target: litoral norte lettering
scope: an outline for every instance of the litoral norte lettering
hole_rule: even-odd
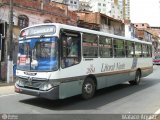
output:
[[[115,69],[115,63],[112,65],[104,64],[103,62],[101,72],[110,71],[114,71]]]
[[[125,69],[125,64],[123,63],[117,62],[119,63],[115,63],[111,65],[104,63],[102,65],[101,72],[110,71],[118,70],[122,70]]]
[[[118,63],[117,64],[117,70],[120,70],[125,69],[125,64],[123,63],[124,64]]]

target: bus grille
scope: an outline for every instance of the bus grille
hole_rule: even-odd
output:
[[[38,90],[43,83],[44,85],[44,81],[31,81],[31,82],[27,80],[26,79],[24,86],[26,88],[37,89]]]
[[[45,80],[36,80],[34,79],[30,80],[27,78],[23,78],[22,79],[21,77],[16,79],[20,79],[23,83],[23,85],[25,85],[20,87],[28,88],[32,89],[39,90],[39,89],[41,86],[42,85],[47,81]]]

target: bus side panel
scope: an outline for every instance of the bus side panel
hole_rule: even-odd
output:
[[[82,92],[82,88],[83,80],[78,80],[80,81],[73,81],[69,82],[61,83],[59,87],[59,99],[63,99],[69,97],[83,93]]]
[[[102,76],[104,77],[97,77],[97,89],[105,88],[107,85],[107,81],[108,77],[106,76]]]
[[[133,80],[135,77],[135,72],[129,72],[125,73],[117,74],[105,76],[97,78],[97,89],[99,89],[111,86],[122,83],[128,81]]]
[[[152,73],[153,72],[153,68],[150,68],[146,69],[142,69],[142,76],[140,77],[145,77]]]

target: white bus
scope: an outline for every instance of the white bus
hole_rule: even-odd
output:
[[[19,93],[31,95],[49,99],[62,99],[73,96],[81,94],[84,99],[92,98],[96,90],[114,85],[128,81],[130,84],[135,85],[139,84],[141,76],[142,78],[152,73],[153,69],[152,60],[152,44],[148,42],[137,40],[139,39],[132,39],[92,30],[66,25],[55,23],[47,23],[33,26],[22,29],[20,33],[19,40],[19,49],[17,61],[16,78],[17,80],[15,84],[15,91]]]

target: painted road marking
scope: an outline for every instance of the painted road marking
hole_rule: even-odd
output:
[[[19,94],[17,93],[13,93],[15,94],[10,94],[4,95],[0,95],[0,97],[5,97],[15,95]]]
[[[159,109],[153,114],[160,114],[160,109]]]
[[[146,120],[156,120],[157,117],[160,113],[160,109],[158,109],[153,115],[149,115],[151,116]]]

